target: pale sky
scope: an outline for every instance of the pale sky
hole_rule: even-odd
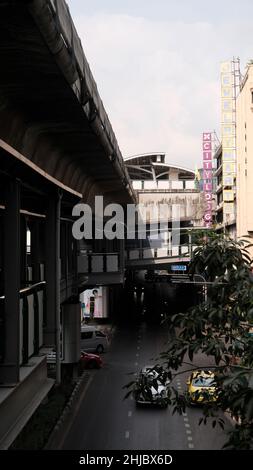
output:
[[[99,92],[117,138],[123,157],[150,152],[166,152],[166,162],[184,166],[194,169],[195,165],[201,166],[201,146],[202,132],[215,130],[220,136],[220,87],[219,76],[220,62],[240,56],[242,74],[248,60],[253,59],[253,0],[212,0],[208,2],[201,0],[68,0],[68,4],[87,59],[97,84]]]

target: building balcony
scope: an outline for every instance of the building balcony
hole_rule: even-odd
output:
[[[80,253],[78,257],[78,262],[77,269],[79,275],[87,275],[87,283],[104,285],[103,284],[117,283],[118,284],[123,282],[124,278],[124,267],[122,263],[120,253],[118,252],[111,253]]]

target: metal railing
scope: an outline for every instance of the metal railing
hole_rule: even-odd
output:
[[[26,364],[31,356],[38,354],[40,348],[43,344],[43,332],[44,314],[45,310],[44,306],[45,298],[45,281],[43,281],[20,290],[19,331],[20,331],[20,349],[19,358],[20,364]],[[0,297],[0,362],[4,362],[5,350],[5,326],[6,322],[5,313],[5,297],[4,295]]]
[[[197,247],[187,244],[184,244],[176,246],[171,245],[166,247],[158,248],[138,248],[130,250],[125,250],[125,259],[128,260],[154,259],[166,258],[181,257],[179,256],[191,258],[193,250]]]
[[[78,259],[78,274],[93,273],[116,273],[120,271],[120,253],[89,253],[79,254]]]

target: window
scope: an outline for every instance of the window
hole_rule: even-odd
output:
[[[106,335],[100,331],[96,331],[95,333],[96,337],[106,337]]]
[[[93,332],[91,331],[87,331],[89,332],[81,332],[81,337],[82,341],[84,339],[91,339],[93,335]]]
[[[27,254],[31,254],[31,232],[29,228],[27,228],[26,235],[26,252]]]

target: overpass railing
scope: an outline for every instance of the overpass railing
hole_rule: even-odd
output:
[[[78,274],[92,273],[96,274],[97,273],[117,273],[121,270],[120,261],[120,253],[86,253],[78,256]]]
[[[160,248],[145,248],[139,249],[126,250],[125,255],[125,259],[128,260],[154,259],[178,257],[182,256],[191,258],[192,253],[197,246],[192,246],[188,244],[183,244],[178,246],[171,246]]]

